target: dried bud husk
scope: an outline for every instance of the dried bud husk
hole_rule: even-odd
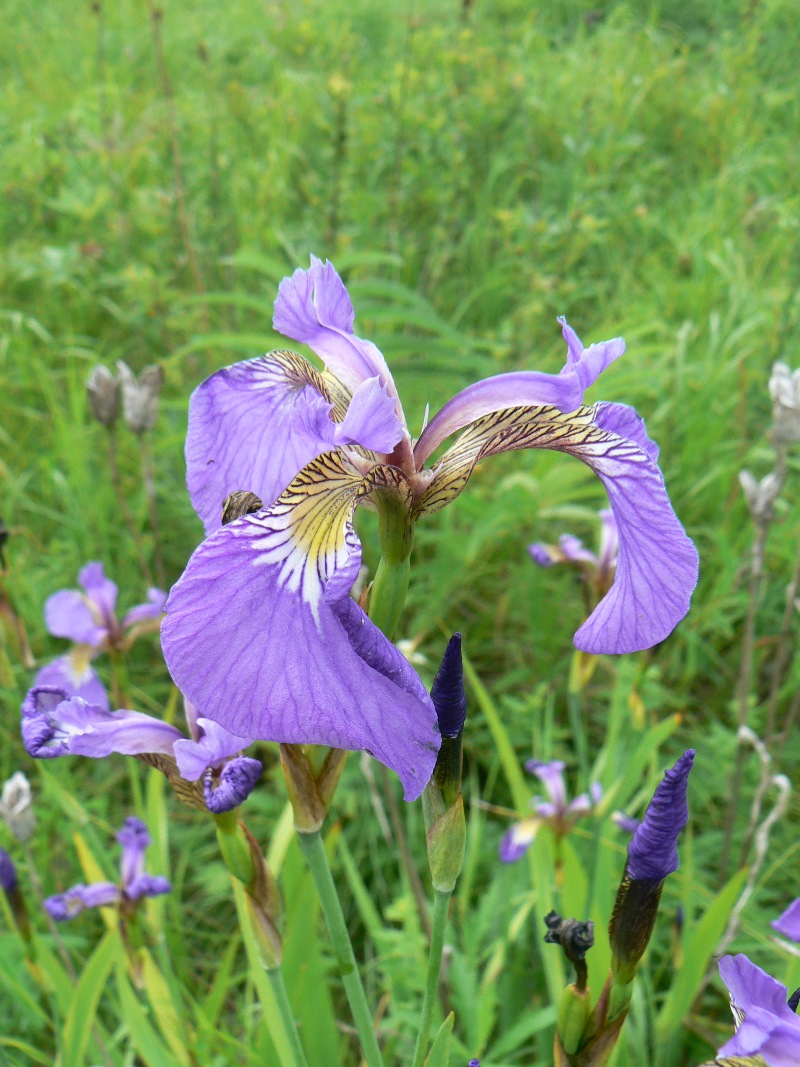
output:
[[[774,511],[774,504],[780,492],[784,480],[776,472],[771,472],[758,482],[748,470],[741,470],[739,478],[751,516],[758,522],[771,521]]]
[[[262,500],[254,493],[240,490],[232,493],[223,500],[222,511],[222,525],[226,525],[245,515],[258,511],[262,506]]]
[[[115,424],[119,416],[121,407],[121,380],[119,375],[113,375],[104,365],[96,365],[92,371],[86,383],[87,394],[90,410],[94,418],[103,425],[110,428]]]
[[[800,367],[793,372],[783,362],[775,362],[769,382],[769,389],[773,404],[773,437],[786,445],[800,440]]]
[[[294,826],[298,833],[310,834],[320,830],[327,813],[327,804],[321,793],[311,763],[300,745],[281,743],[279,747],[281,764],[289,798],[293,808]]]
[[[29,781],[23,772],[18,771],[4,784],[0,798],[0,816],[6,823],[11,833],[18,841],[27,842],[33,834],[36,822],[32,799],[32,793]]]
[[[164,377],[163,369],[158,365],[152,365],[145,368],[137,378],[129,367],[122,361],[118,361],[122,392],[123,414],[126,426],[133,432],[140,435],[152,429],[156,421],[158,410],[158,400]]]

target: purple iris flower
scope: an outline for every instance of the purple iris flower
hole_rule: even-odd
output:
[[[589,793],[582,794],[568,802],[564,774],[565,764],[561,761],[544,762],[533,760],[526,763],[526,769],[537,776],[542,782],[549,799],[545,801],[538,797],[531,802],[537,815],[517,822],[504,836],[500,845],[500,859],[506,863],[516,861],[528,850],[541,826],[548,825],[559,838],[568,834],[579,817],[588,814],[602,799],[603,790],[599,783],[592,783]]]
[[[420,795],[432,772],[440,739],[434,708],[417,674],[349,596],[361,562],[361,547],[351,521],[357,504],[404,514],[409,532],[419,517],[437,511],[459,495],[480,460],[509,450],[540,447],[572,453],[593,469],[607,488],[621,538],[616,582],[576,635],[576,646],[590,652],[628,652],[651,646],[666,637],[687,611],[697,576],[697,554],[672,510],[656,460],[657,450],[633,409],[619,404],[583,405],[584,392],[625,349],[621,338],[584,348],[574,331],[561,319],[568,357],[559,375],[523,370],[489,378],[463,389],[438,412],[414,442],[385,359],[375,345],[353,333],[354,312],[347,290],[332,265],[312,258],[310,270],[298,270],[280,284],[272,323],[277,331],[309,346],[326,364],[322,374],[299,355],[282,350],[220,370],[197,388],[191,400],[186,448],[188,490],[209,537],[195,553],[170,596],[163,632],[164,653],[173,678],[204,715],[234,732],[268,740],[366,750],[399,774],[408,800]],[[228,494],[243,490],[254,492],[266,506],[221,528],[221,503]],[[460,436],[437,460],[430,459],[454,433]]]
[[[187,738],[175,727],[144,713],[126,709],[111,711],[53,687],[35,687],[28,692],[22,707],[22,736],[27,752],[35,758],[52,758],[69,754],[100,758],[116,753],[127,755],[162,755],[173,759],[181,778],[193,782],[202,779],[206,805],[215,814],[230,810],[242,803],[257,783],[263,768],[259,760],[236,755],[251,744],[251,740],[233,735],[212,721],[197,716],[187,703],[187,718],[191,737]]]
[[[763,971],[742,954],[723,957],[719,962],[720,976],[728,989],[736,1028],[735,1036],[719,1050],[719,1057],[760,1056],[771,1067],[796,1067],[800,1060],[800,1019],[787,1003],[788,995],[786,987]]]
[[[122,846],[120,884],[105,882],[87,885],[79,884],[60,894],[47,898],[43,905],[55,921],[65,921],[72,918],[87,908],[118,905],[132,909],[141,898],[165,894],[171,890],[171,883],[164,877],[147,874],[144,869],[144,854],[150,843],[150,837],[144,822],[134,817],[129,817],[117,835],[117,840]]]
[[[115,612],[118,588],[105,574],[101,562],[91,562],[80,571],[78,579],[83,591],[62,590],[47,598],[44,611],[46,628],[54,636],[71,640],[75,645],[69,652],[48,664],[38,672],[34,684],[38,686],[54,686],[108,710],[109,705],[105,686],[91,666],[91,661],[103,652],[127,647],[142,630],[155,628],[164,610],[167,594],[155,588],[149,588],[147,602],[134,607],[118,622]]]
[[[780,933],[792,941],[796,942],[800,942],[800,898],[796,898],[792,903],[779,917],[771,923],[772,927]]]
[[[597,555],[584,547],[582,540],[567,533],[560,537],[557,546],[537,542],[529,545],[529,554],[538,565],[544,567],[565,563],[577,566],[586,577],[588,583],[599,597],[605,596],[613,584],[618,561],[619,549],[619,535],[615,515],[611,509],[603,509],[598,512],[601,522],[600,543]]]

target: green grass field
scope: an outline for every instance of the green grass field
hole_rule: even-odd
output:
[[[451,915],[443,1002],[455,1011],[452,1067],[480,1055],[482,1067],[551,1064],[554,1015],[548,994],[566,974],[538,919],[548,893],[556,892],[566,913],[597,915],[598,939],[589,979],[598,992],[610,959],[602,930],[624,862],[626,837],[607,819],[581,822],[560,853],[543,831],[531,864],[500,865],[497,843],[536,782],[513,777],[526,758],[566,759],[573,793],[587,788],[576,759],[581,744],[610,795],[604,814],[624,805],[638,815],[664,769],[688,746],[698,749],[679,873],[670,878],[614,1067],[688,1067],[710,1057],[732,1031],[726,997],[710,961],[754,854],[742,852],[760,765],[747,749],[730,861],[721,872],[725,818],[736,757],[737,696],[752,583],[748,571],[754,532],[737,478],[745,466],[759,478],[771,469],[769,374],[774,360],[800,366],[800,201],[796,7],[787,0],[597,0],[412,0],[387,6],[368,0],[170,1],[160,14],[143,2],[32,5],[6,0],[0,47],[0,513],[10,533],[0,622],[1,780],[24,768],[35,789],[38,826],[27,856],[0,825],[54,968],[64,967],[35,899],[89,879],[90,863],[113,879],[117,858],[111,835],[129,813],[143,814],[155,839],[150,869],[171,876],[175,891],[146,905],[157,976],[136,991],[118,958],[102,957],[103,920],[92,912],[59,929],[66,957],[87,980],[73,986],[66,971],[41,995],[10,923],[0,924],[0,1064],[211,1066],[287,1063],[269,1035],[272,1005],[242,947],[230,885],[209,821],[177,803],[158,773],[123,757],[33,762],[20,743],[18,708],[34,676],[11,627],[11,608],[23,620],[38,666],[67,649],[44,630],[43,601],[97,559],[119,585],[122,609],[142,601],[161,554],[168,588],[203,535],[183,485],[188,395],[214,369],[287,344],[270,329],[276,284],[313,254],[334,261],[354,298],[358,334],[376,341],[394,372],[413,434],[460,387],[514,369],[559,370],[564,346],[555,317],[564,313],[586,343],[622,334],[628,349],[589,396],[636,406],[656,442],[672,504],[700,551],[701,575],[689,617],[653,651],[601,662],[568,716],[572,637],[586,611],[573,571],[535,568],[526,547],[571,531],[593,545],[604,490],[580,462],[552,452],[520,452],[486,462],[454,505],[419,524],[401,633],[427,658],[418,670],[430,684],[447,635],[461,629],[473,673],[464,745],[468,848]],[[410,1063],[427,945],[411,883],[384,811],[401,793],[353,755],[326,826],[331,859],[389,1066]],[[311,1067],[360,1062],[311,883],[291,834],[275,745],[260,745],[266,773],[244,814],[277,871],[286,902],[284,975]],[[798,711],[797,611],[786,607],[786,588],[797,568],[800,500],[796,445],[765,549],[746,702],[749,724],[760,736]],[[93,365],[123,359],[136,371],[159,362],[167,375],[151,447],[160,531],[156,545],[136,437],[119,434],[119,484],[140,542],[130,535],[109,470],[106,433],[88,414],[84,384]],[[797,896],[797,801],[771,829],[734,945],[792,989],[800,983],[800,959],[772,939],[769,922]],[[148,637],[122,667],[132,708],[180,719],[180,709],[155,637]],[[417,804],[399,809],[416,866],[427,883],[422,812]],[[799,783],[797,726],[772,751],[773,769]],[[379,560],[374,517],[358,516],[367,565]]]

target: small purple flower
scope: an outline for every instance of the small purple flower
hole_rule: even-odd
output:
[[[156,627],[164,610],[167,594],[155,588],[148,589],[148,602],[133,607],[119,623],[115,613],[118,590],[116,584],[105,575],[102,562],[91,562],[80,571],[78,579],[83,591],[62,590],[47,598],[44,611],[46,628],[54,636],[71,640],[75,645],[69,652],[48,664],[38,672],[34,684],[38,686],[54,686],[107,709],[109,705],[104,685],[91,666],[91,661],[103,652],[128,646],[139,632]]]
[[[211,792],[212,802],[207,805],[215,814],[239,805],[257,783],[262,767],[259,761],[247,758],[229,760],[251,744],[251,740],[235,736],[209,720],[196,717],[194,710],[187,705],[187,719],[192,737],[188,739],[175,727],[144,713],[125,709],[112,712],[53,687],[35,687],[28,692],[22,707],[22,736],[27,752],[35,758],[53,758],[65,755],[80,755],[99,759],[114,753],[126,755],[160,754],[173,758],[182,778],[188,781],[197,781],[208,776],[221,776],[221,786]]]
[[[582,407],[585,391],[625,349],[621,338],[585,347],[564,319],[560,320],[568,354],[559,375],[525,370],[491,377],[463,389],[436,414],[414,442],[387,362],[374,344],[354,334],[354,310],[344,284],[332,265],[312,257],[311,267],[281,281],[275,305],[274,329],[310,347],[327,365],[324,376],[300,356],[283,350],[223,369],[202,383],[192,395],[186,449],[188,490],[208,536],[171,592],[162,634],[164,651],[173,678],[204,716],[237,733],[261,739],[367,751],[399,774],[408,800],[418,797],[432,774],[440,741],[435,711],[417,674],[349,596],[361,563],[361,546],[353,526],[354,508],[363,503],[402,516],[410,535],[417,520],[458,497],[480,460],[511,450],[539,447],[570,453],[585,462],[604,483],[616,516],[620,543],[616,582],[575,636],[577,647],[588,652],[624,652],[646,648],[664,639],[686,613],[697,576],[697,554],[672,510],[656,460],[658,451],[633,409],[613,402]],[[252,491],[265,507],[221,527],[223,499],[235,491]],[[456,433],[456,441],[431,463],[431,457]]]
[[[800,898],[796,898],[789,906],[777,919],[771,922],[772,927],[785,937],[792,941],[800,943]]]
[[[735,1035],[718,1052],[719,1057],[758,1056],[772,1067],[796,1067],[800,1060],[800,1019],[787,1003],[789,998],[786,987],[755,965],[743,954],[723,957],[719,962],[719,973],[728,990],[735,1023]]]
[[[144,854],[150,843],[150,837],[145,824],[135,817],[129,817],[117,835],[117,840],[122,846],[120,874],[120,885],[104,882],[87,885],[79,884],[60,894],[46,898],[44,906],[53,919],[60,922],[70,919],[87,908],[117,905],[130,908],[144,897],[160,895],[171,891],[171,883],[165,877],[149,875],[144,870]]]
[[[641,824],[641,820],[628,816],[622,811],[615,811],[610,819],[626,833],[633,835],[637,831]]]
[[[601,509],[598,513],[601,521],[600,542],[599,550],[596,554],[585,548],[581,540],[570,534],[561,535],[557,546],[538,542],[531,544],[528,550],[532,558],[539,566],[546,567],[564,563],[576,565],[589,577],[593,586],[602,597],[612,585],[618,561],[619,549],[619,536],[616,519],[611,509]]]
[[[647,880],[660,882],[679,868],[677,840],[689,818],[687,794],[689,774],[692,768],[695,754],[694,750],[687,750],[670,770],[665,771],[664,779],[658,785],[641,824],[636,830],[628,848],[627,873],[631,880]]]
[[[592,783],[589,793],[582,794],[568,802],[564,774],[565,764],[559,760],[547,762],[532,760],[526,763],[526,770],[536,775],[542,782],[549,799],[545,801],[538,797],[531,802],[536,815],[514,825],[504,836],[500,845],[500,857],[503,862],[512,862],[518,859],[528,850],[541,826],[547,824],[558,837],[567,836],[578,818],[589,813],[602,799],[603,790],[599,783]]]

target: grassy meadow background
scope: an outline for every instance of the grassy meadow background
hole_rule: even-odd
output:
[[[698,750],[680,873],[672,877],[616,1067],[697,1064],[731,1032],[726,999],[716,979],[696,998],[705,961],[681,1004],[664,998],[718,885],[722,832],[736,749],[734,705],[747,604],[747,564],[753,532],[737,478],[744,466],[760,477],[770,469],[768,375],[775,359],[800,366],[800,199],[796,8],[791,0],[680,0],[648,3],[563,0],[323,0],[170,0],[159,13],[142,0],[33,4],[5,0],[0,55],[0,511],[8,530],[6,587],[40,665],[66,648],[43,629],[42,603],[94,559],[118,582],[122,610],[144,599],[146,583],[109,478],[104,430],[88,418],[84,382],[95,363],[162,364],[167,376],[152,445],[167,584],[176,581],[202,532],[184,489],[183,445],[189,392],[217,367],[287,344],[270,330],[277,282],[314,254],[334,261],[353,295],[358,333],[381,347],[397,379],[412,432],[455,391],[478,378],[518,368],[560,369],[564,346],[555,318],[564,313],[586,343],[622,334],[628,349],[589,395],[635,405],[658,444],[670,497],[701,555],[701,577],[690,614],[668,641],[647,655],[601,662],[579,709],[590,756],[606,742],[602,781],[611,787],[646,737],[655,738],[628,796],[640,806],[665,766],[690,745]],[[482,688],[473,686],[464,746],[470,844],[454,907],[446,997],[456,1013],[456,1049],[488,1066],[549,1063],[553,1021],[541,965],[543,932],[531,917],[530,866],[500,867],[495,855],[509,819],[469,800],[509,809],[519,802],[485,715],[498,712],[519,759],[565,757],[578,791],[566,700],[572,637],[585,612],[573,572],[534,568],[526,545],[570,531],[593,543],[604,492],[588,470],[567,456],[526,451],[487,462],[455,504],[418,526],[403,634],[429,659],[419,670],[430,681],[446,635],[459,628]],[[33,763],[19,741],[19,704],[33,676],[10,639],[0,651],[0,780],[22,767],[34,783],[39,824],[31,851],[45,895],[84,879],[72,838],[77,831],[108,877],[117,863],[110,833],[138,809],[156,838],[149,869],[171,876],[176,892],[147,906],[175,1007],[171,1043],[153,1006],[138,1009],[162,1042],[143,1049],[120,987],[104,989],[98,1016],[121,1064],[167,1064],[276,1063],[248,968],[211,823],[182,808],[142,766],[120,757]],[[380,1003],[389,1064],[409,1062],[426,946],[406,872],[376,815],[374,790],[353,757],[330,819],[332,856],[373,1005]],[[261,745],[266,778],[244,807],[248,822],[279,864],[287,903],[286,979],[313,1064],[356,1063],[345,1002],[333,983],[325,933],[308,934],[313,890],[281,817],[284,800],[275,750]],[[767,549],[757,625],[750,725],[762,727],[800,526],[796,448]],[[777,824],[735,947],[796,987],[799,962],[770,942],[768,922],[798,894],[798,804]],[[50,1063],[64,1044],[25,976],[17,942],[5,926],[0,931],[0,1036],[0,1064]],[[136,709],[180,715],[155,638],[138,643],[126,668]],[[154,546],[134,436],[120,437],[121,483],[152,567]],[[60,930],[78,969],[101,935],[102,918],[91,912]],[[419,869],[426,873],[421,813],[416,805],[401,812]],[[775,754],[776,767],[800,783],[796,730]],[[610,890],[624,863],[624,836],[607,822]],[[743,839],[758,767],[748,756],[736,835]],[[800,677],[795,661],[778,690],[778,723],[789,714]],[[1,825],[0,842],[18,860],[23,883],[32,895],[31,869]],[[360,517],[366,563],[377,565],[375,529]],[[585,904],[585,874],[568,869],[566,888]],[[575,836],[589,847],[593,832],[586,822]]]

